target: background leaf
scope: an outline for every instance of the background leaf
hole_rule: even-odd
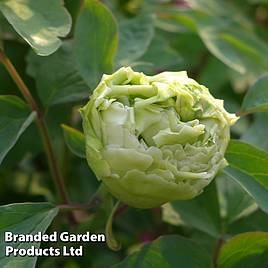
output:
[[[268,232],[268,227],[266,223],[267,223],[268,219],[268,215],[263,212],[264,211],[258,210],[253,213],[247,216],[242,218],[231,225],[229,227],[229,233],[233,235],[236,235],[240,233],[246,232],[259,231]]]
[[[69,14],[62,4],[62,0],[48,0],[44,1],[40,0],[0,0],[0,10],[17,32],[19,34],[31,45],[38,55],[46,56],[56,51],[61,44],[59,37],[63,37],[67,35],[70,30],[71,24],[71,18]]]
[[[6,155],[9,151],[15,144],[19,138],[25,130],[33,121],[35,119],[36,113],[34,112],[31,113],[29,109],[26,104],[17,97],[13,96],[0,96],[0,165]]]
[[[240,185],[235,182],[226,174],[223,173],[216,177],[216,182],[219,195],[219,200],[221,211],[221,215],[225,222],[225,225],[229,225],[233,222],[245,217],[250,214],[257,210],[257,206],[254,200]]]
[[[0,264],[3,268],[7,267],[22,268],[35,267],[37,257],[31,257],[27,256],[23,257],[16,257],[12,256],[8,257],[4,257],[5,255],[5,246],[11,246],[15,248],[24,248],[26,249],[32,246],[39,249],[40,243],[34,242],[25,243],[17,242],[9,242],[8,244],[4,242],[4,236],[5,230],[17,234],[35,234],[38,232],[44,233],[58,212],[58,209],[51,204],[47,203],[23,203],[19,204],[13,204],[0,207],[0,235],[1,239],[0,252]]]
[[[202,25],[199,30],[199,33],[203,41],[212,54],[213,54],[227,65],[237,71],[244,74],[247,73],[251,73],[257,76],[265,72],[268,67],[268,62],[266,56],[268,52],[268,49],[262,40],[252,34],[249,33],[236,25],[233,25],[229,22],[220,22],[211,18],[206,18],[210,21],[203,21],[199,19],[198,23]]]
[[[149,46],[151,42],[154,35],[154,17],[150,14],[148,15],[141,15],[131,19],[123,20],[119,25],[119,47],[118,52],[116,57],[117,65],[120,66],[125,66],[134,61],[138,59],[145,53]]]
[[[253,78],[265,73],[268,67],[268,59],[267,55],[268,49],[265,43],[255,32],[253,24],[235,3],[220,1],[204,0],[200,1],[192,0],[187,1],[191,8],[191,12],[182,10],[181,13],[188,17],[188,20],[195,24],[195,29],[206,46],[211,53],[225,64],[231,68],[242,74],[250,74]]]
[[[103,73],[109,73],[112,71],[113,63],[118,43],[118,35],[116,22],[110,11],[101,3],[95,0],[85,0],[84,9],[78,19],[75,29],[74,44],[75,54],[78,70],[89,86],[93,89],[99,81]]]
[[[246,95],[242,104],[242,112],[250,113],[255,112],[263,112],[268,111],[268,75],[264,75],[266,76],[261,77],[249,90]]]
[[[181,56],[171,45],[166,39],[159,34],[156,33],[147,50],[143,56],[137,62],[132,64],[138,71],[142,71],[147,74],[153,74],[158,71],[164,70],[170,68],[172,69],[179,64],[181,64],[183,60]],[[161,55],[161,57],[158,56]]]
[[[215,183],[211,183],[210,185],[205,188],[203,193],[195,198],[191,200],[181,201],[176,201],[171,203],[174,210],[178,213],[180,217],[185,223],[214,237],[218,237],[221,232],[220,214],[219,209],[219,205],[217,197],[217,191],[215,185]],[[209,202],[213,199],[213,203]]]
[[[251,176],[237,169],[231,167],[227,167],[224,171],[229,177],[230,178],[236,182],[248,192],[254,199],[259,206],[264,212],[268,213],[268,192],[266,188],[261,185]]]
[[[268,180],[267,182],[268,174],[268,154],[249,144],[239,141],[232,140],[229,145],[226,152],[225,156],[230,166],[225,168],[224,172],[228,174],[230,178],[234,180],[244,187],[249,194],[253,197],[258,204],[262,210],[268,213]]]
[[[218,260],[219,268],[241,268],[246,267],[248,268],[265,267],[268,265],[268,233],[260,232],[251,232],[247,233],[244,233],[236,236],[228,241],[222,248],[220,252],[219,258]]]
[[[139,251],[130,256],[124,261],[118,265],[112,266],[115,268],[137,268],[135,267],[146,268],[153,267],[170,268],[177,267],[179,263],[181,268],[195,268],[193,267],[207,268],[212,267],[211,261],[206,251],[196,244],[189,240],[185,238],[175,235],[170,235],[161,237],[150,244],[146,245]]]
[[[258,114],[254,114],[254,120],[249,128],[243,134],[241,138],[242,140],[268,152],[268,141],[267,137],[268,129],[268,123],[267,125],[268,119],[268,113],[256,113]]]
[[[64,42],[57,52],[45,58],[37,56],[33,53],[29,53],[27,57],[28,66],[27,69],[28,74],[35,78],[38,94],[44,106],[48,106],[62,103],[73,102],[86,98],[89,94],[89,88],[77,71],[73,54],[73,46],[71,42]]]
[[[226,154],[226,158],[230,165],[231,166],[240,170],[254,177],[256,181],[264,187],[268,189],[268,180],[267,182],[268,174],[268,154],[265,152],[257,148],[252,145],[236,140],[232,140],[229,144]]]

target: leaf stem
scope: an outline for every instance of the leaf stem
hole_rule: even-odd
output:
[[[37,119],[37,123],[43,142],[46,152],[50,168],[54,181],[56,187],[62,200],[65,204],[69,204],[70,203],[70,199],[65,186],[63,177],[53,148],[49,134],[47,126],[43,117],[41,117]]]
[[[79,204],[63,204],[56,206],[60,209],[65,210],[88,210],[93,209],[97,207],[101,204],[102,201],[101,200],[97,198],[93,198],[89,203]]]
[[[45,121],[44,114],[31,94],[28,88],[24,82],[14,66],[8,57],[4,52],[4,51],[0,49],[0,60],[16,84],[20,91],[23,96],[27,102],[31,109],[37,113],[37,125],[39,129],[45,149],[47,156],[48,161],[51,172],[55,185],[64,204],[69,204],[70,200],[65,186],[63,177],[60,170],[56,155],[54,151],[48,129]]]
[[[249,114],[249,112],[242,111],[238,111],[237,113],[236,111],[236,116],[240,117],[245,116]]]
[[[62,204],[57,206],[59,209],[68,211],[77,210],[94,210],[100,206],[102,202],[102,200],[97,197],[94,197],[89,203],[77,204]],[[114,218],[118,217],[120,215],[126,211],[129,207],[128,205],[122,204],[122,205],[118,207],[114,213]]]

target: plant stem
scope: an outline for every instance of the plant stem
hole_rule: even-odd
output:
[[[37,125],[39,129],[45,149],[47,156],[48,161],[52,176],[56,187],[59,193],[60,197],[65,204],[69,204],[70,200],[68,195],[60,169],[58,163],[56,155],[53,148],[46,123],[44,118],[44,114],[40,108],[31,94],[28,88],[12,63],[5,53],[0,48],[0,60],[18,87],[21,93],[33,111],[37,112]]]
[[[85,203],[87,204],[76,204],[62,205],[58,205],[57,207],[62,210],[89,210],[95,207],[96,206],[92,205]]]
[[[50,138],[46,123],[43,117],[42,117],[37,120],[37,124],[41,134],[43,142],[46,152],[51,172],[57,189],[62,200],[65,204],[69,204],[70,203],[70,199],[65,186],[63,177],[54,151],[53,148]]]
[[[249,112],[239,111],[237,113],[236,111],[236,116],[240,117],[245,116],[249,114]]]
[[[221,236],[218,240],[214,250],[213,257],[213,267],[216,268],[218,267],[218,258],[222,245],[223,247],[224,242],[225,242],[223,237]]]
[[[129,207],[128,205],[124,204],[122,204],[122,205],[118,207],[114,214],[114,218],[118,217],[120,215],[126,211]]]

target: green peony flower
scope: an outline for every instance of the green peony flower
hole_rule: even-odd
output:
[[[83,126],[86,139],[86,148],[88,164],[113,195],[123,202],[131,206],[139,208],[149,208],[158,206],[169,201],[190,199],[200,194],[203,188],[208,185],[215,176],[226,164],[224,154],[230,138],[230,126],[237,120],[236,116],[225,111],[222,100],[215,99],[209,92],[209,90],[192,79],[188,78],[186,72],[164,72],[154,76],[147,76],[142,73],[135,72],[128,66],[119,70],[111,75],[104,75],[100,83],[95,90],[87,105],[81,109],[83,120]]]

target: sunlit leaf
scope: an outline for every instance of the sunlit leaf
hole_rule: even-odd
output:
[[[56,51],[61,43],[59,37],[63,37],[67,35],[71,27],[71,17],[65,8],[64,8],[61,0],[19,0],[21,1],[13,0],[0,0],[0,10],[16,31],[19,34],[31,45],[38,55],[46,56]]]

